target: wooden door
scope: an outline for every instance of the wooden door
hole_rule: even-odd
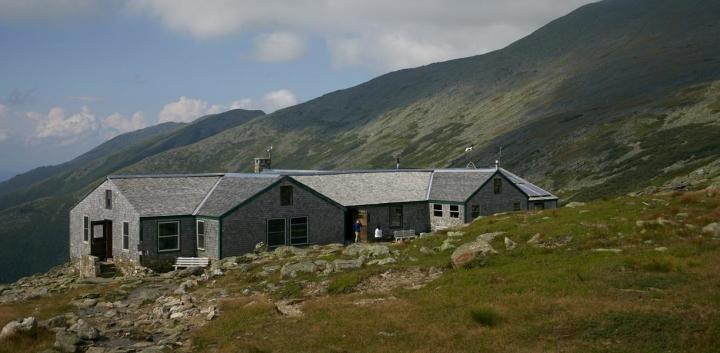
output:
[[[361,226],[361,231],[359,237],[359,241],[362,242],[367,242],[368,236],[368,218],[369,218],[367,210],[358,210],[358,218],[360,221],[362,228]]]

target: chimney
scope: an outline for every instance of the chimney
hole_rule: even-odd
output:
[[[495,160],[495,170],[498,170],[499,168],[499,160]]]
[[[259,173],[263,172],[263,170],[267,169],[271,169],[271,159],[269,158],[254,158],[254,173]]]

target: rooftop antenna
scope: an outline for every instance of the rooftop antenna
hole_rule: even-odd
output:
[[[400,158],[398,157],[396,157],[396,169],[400,169]]]
[[[268,159],[272,158],[271,157],[271,151],[273,150],[273,146],[271,145],[270,145],[266,147],[266,151],[268,155]]]

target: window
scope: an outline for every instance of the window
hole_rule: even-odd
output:
[[[280,199],[281,206],[288,206],[293,204],[293,187],[288,185],[286,186],[281,186],[280,189]]]
[[[471,206],[471,215],[472,219],[478,218],[480,215],[480,205],[474,204],[472,205]]]
[[[197,243],[197,249],[200,250],[204,250],[205,248],[205,222],[201,220],[198,220],[196,225]]]
[[[269,247],[277,246],[285,244],[285,219],[271,219],[267,221],[267,243]]]
[[[179,238],[179,221],[173,221],[169,222],[158,222],[158,252],[162,252],[177,251],[180,249]]]
[[[123,244],[123,249],[128,251],[129,247],[129,222],[123,222],[122,240]]]
[[[513,205],[513,211],[520,211],[521,209],[521,203],[519,202],[514,202]]]
[[[453,218],[459,218],[460,213],[459,210],[459,206],[457,205],[450,205],[450,217]]]
[[[502,191],[502,179],[500,178],[495,178],[494,181],[494,193],[496,194],[500,194]]]
[[[291,245],[300,244],[308,244],[308,217],[296,217],[290,219],[290,241]]]
[[[105,193],[105,208],[108,209],[112,209],[112,190],[106,190]]]
[[[443,211],[442,204],[433,204],[433,216],[438,217],[443,217]]]
[[[83,238],[85,242],[88,242],[89,240],[89,235],[90,231],[89,224],[89,218],[86,216],[84,216],[83,219]]]
[[[402,205],[394,205],[389,207],[389,217],[390,225],[389,223],[390,228],[401,228],[403,223],[402,220],[403,210]]]

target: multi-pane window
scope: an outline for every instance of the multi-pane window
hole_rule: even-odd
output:
[[[453,218],[459,218],[460,214],[458,205],[450,205],[450,217]]]
[[[389,217],[390,225],[389,223],[390,228],[401,228],[403,223],[402,220],[403,214],[403,210],[402,205],[393,205],[389,207]]]
[[[433,216],[438,217],[443,217],[443,208],[442,204],[433,204]]]
[[[112,207],[112,190],[105,190],[105,208],[107,209],[111,209]]]
[[[178,251],[180,249],[179,230],[179,221],[172,221],[168,222],[158,222],[158,252]]]
[[[123,245],[123,249],[128,251],[129,247],[129,222],[123,222],[122,239]]]
[[[480,216],[480,205],[474,204],[472,205],[471,206],[471,215],[472,219],[474,219]]]
[[[201,220],[198,220],[196,225],[197,243],[197,249],[202,250],[206,249],[205,248],[205,222]]]
[[[269,247],[277,246],[285,244],[285,219],[271,219],[267,221],[267,243]]]
[[[286,186],[280,186],[280,202],[282,206],[286,206],[294,204],[293,203],[293,187],[289,185],[284,185]]]
[[[500,194],[502,191],[502,179],[500,178],[495,178],[494,181],[494,193],[496,194]]]
[[[308,244],[308,217],[296,217],[290,219],[290,242],[292,245],[299,244]]]
[[[514,202],[513,205],[513,210],[516,211],[520,211],[521,209],[521,203],[519,202]]]
[[[83,238],[85,242],[89,241],[89,235],[90,231],[89,222],[89,218],[86,216],[84,216],[83,219]]]

